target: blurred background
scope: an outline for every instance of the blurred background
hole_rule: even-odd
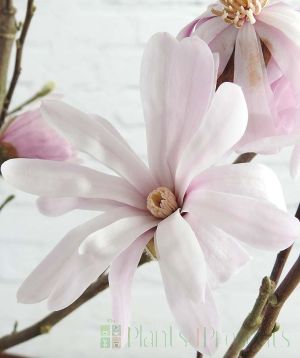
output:
[[[36,0],[37,10],[30,29],[24,55],[22,76],[14,100],[14,104],[21,102],[39,89],[45,82],[52,80],[56,82],[58,90],[66,95],[67,101],[83,109],[100,114],[110,120],[119,129],[134,148],[145,158],[146,153],[144,126],[139,94],[139,67],[144,46],[152,34],[159,31],[166,31],[175,35],[184,25],[202,12],[208,4],[204,1],[180,0]],[[103,357],[149,358],[155,356],[161,358],[196,357],[195,352],[180,336],[166,302],[158,267],[155,262],[138,269],[133,288],[133,308],[131,346],[123,350],[101,348],[102,327],[110,324],[111,310],[109,290],[87,303],[57,326],[48,334],[16,347],[10,351],[29,357]],[[20,329],[33,323],[48,313],[45,304],[30,306],[16,304],[16,291],[21,282],[69,229],[95,215],[95,213],[74,212],[55,219],[46,218],[36,210],[34,197],[17,192],[0,181],[0,197],[4,198],[6,194],[16,193],[17,197],[0,215],[0,336],[13,331],[14,322],[18,321]],[[215,357],[221,357],[252,305],[257,294],[262,277],[270,273],[276,254],[252,251],[253,261],[215,293],[223,323],[222,331],[215,335],[221,346]],[[300,291],[298,290],[286,305],[280,318],[281,329],[258,356],[264,358],[296,358],[300,351],[299,326],[300,322],[299,313]],[[271,165],[281,180],[290,212],[295,213],[300,196],[300,182],[290,180],[288,169],[289,149],[274,157],[261,157],[255,160]],[[18,9],[18,18],[22,20],[26,1],[16,0],[15,4]],[[288,268],[296,258],[300,247],[299,242],[291,255]]]

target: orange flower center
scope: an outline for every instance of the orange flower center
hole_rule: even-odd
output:
[[[245,21],[249,21],[253,25],[256,21],[255,16],[260,14],[263,8],[268,4],[269,0],[220,0],[221,4],[224,6],[223,10],[218,10],[213,8],[211,11],[214,15],[219,16],[227,23],[232,24],[237,28],[241,28]]]
[[[147,201],[147,207],[151,214],[156,218],[163,219],[169,216],[179,208],[177,202],[176,197],[173,192],[169,189],[165,187],[159,187],[151,192],[148,196]]]

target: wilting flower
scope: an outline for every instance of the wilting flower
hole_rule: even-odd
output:
[[[237,146],[238,152],[258,152],[264,154],[270,154],[275,153],[285,146],[296,145],[291,163],[291,171],[294,176],[298,175],[300,167],[300,19],[300,13],[288,5],[280,1],[254,0],[221,0],[219,4],[213,5],[201,16],[195,20],[181,31],[179,38],[195,35],[207,42],[213,52],[220,53],[219,81],[233,81],[242,87],[248,105],[249,115],[248,126],[244,136]]]
[[[240,243],[245,243],[266,250],[281,250],[291,245],[300,233],[300,225],[296,219],[287,214],[280,185],[273,172],[261,165],[251,164],[212,166],[239,141],[247,126],[247,108],[241,88],[231,83],[223,83],[215,94],[215,65],[213,56],[207,45],[198,38],[189,38],[180,42],[167,34],[157,34],[150,40],[144,56],[141,73],[141,90],[146,124],[149,167],[142,162],[117,131],[103,118],[89,115],[59,101],[46,101],[42,107],[43,113],[66,137],[77,149],[88,154],[114,171],[116,175],[110,175],[78,164],[51,161],[16,159],[6,162],[2,167],[4,177],[10,183],[27,192],[52,199],[51,213],[56,205],[59,213],[64,212],[68,206],[105,212],[72,230],[31,274],[22,285],[18,293],[19,302],[33,303],[48,299],[49,309],[56,310],[69,306],[103,272],[110,266],[109,276],[112,293],[114,318],[125,329],[129,323],[130,289],[134,273],[146,246],[158,260],[168,301],[180,329],[194,347],[201,351],[212,352],[215,347],[202,339],[204,329],[218,329],[218,316],[211,290],[215,285],[225,281],[250,258]],[[127,332],[123,328],[123,339]]]
[[[39,107],[33,110],[27,111],[12,119],[7,122],[0,131],[0,164],[11,158],[36,158],[62,161],[69,159],[74,155],[71,145],[67,142],[65,138],[58,134],[58,132],[49,126],[43,118]]]

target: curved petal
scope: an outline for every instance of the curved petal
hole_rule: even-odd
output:
[[[104,272],[118,255],[129,247],[137,238],[150,229],[157,225],[157,221],[151,217],[143,215],[140,213],[133,216],[123,218],[91,234],[83,241],[79,247],[78,252],[75,253],[59,278],[48,300],[48,307],[52,310],[57,310],[62,309],[68,306],[76,300],[100,274]]]
[[[49,161],[34,159],[14,159],[5,162],[1,168],[2,174],[6,181],[20,190],[39,196],[58,197],[76,197],[105,199],[114,200],[145,209],[145,199],[129,184],[124,179],[99,172],[89,168],[66,162]]]
[[[178,210],[167,218],[159,223],[155,236],[155,242],[159,259],[158,259],[163,276],[169,276],[173,275],[173,280],[177,281],[179,290],[188,293],[191,300],[196,300],[200,297],[205,298],[206,278],[206,265],[204,256],[200,246],[194,233],[188,223],[183,219]]]
[[[192,193],[185,201],[184,211],[190,212],[194,215],[201,212],[201,219],[218,227],[239,240],[257,248],[268,250],[283,250],[290,246],[293,242],[299,238],[300,232],[300,224],[297,219],[264,200],[259,200],[239,195],[209,191],[199,190]]]
[[[70,231],[56,246],[25,280],[19,289],[17,295],[18,301],[24,303],[36,303],[42,301],[48,297],[55,286],[60,276],[64,274],[64,270],[70,259],[81,243],[88,235],[115,222],[125,217],[132,215],[136,215],[137,210],[125,208],[119,208],[96,217]]]
[[[299,177],[300,173],[300,144],[297,144],[294,148],[292,154],[290,164],[290,168],[291,176],[296,179]]]
[[[109,283],[112,299],[112,307],[113,319],[117,324],[121,325],[121,330],[122,336],[121,340],[123,345],[127,343],[128,334],[127,332],[130,321],[130,312],[131,298],[130,294],[133,277],[143,252],[147,244],[154,237],[154,231],[150,230],[138,238],[112,262],[109,272]]]
[[[157,226],[160,221],[156,219],[151,215],[141,211],[139,213],[131,217],[123,218],[107,227],[90,235],[79,247],[79,253],[95,256],[99,261],[106,261],[108,257],[115,256],[128,247],[140,236],[149,230]]]
[[[119,202],[105,199],[98,199],[88,198],[90,199],[83,198],[67,197],[59,198],[43,197],[39,197],[36,202],[39,210],[42,214],[52,217],[60,216],[77,209],[91,211],[106,211],[115,208],[120,207],[125,205]]]
[[[194,34],[198,36],[208,44],[209,44],[219,35],[229,27],[233,26],[225,22],[219,17],[213,16],[213,17],[197,26],[194,32]]]
[[[152,37],[146,49],[143,60],[141,74],[141,90],[147,131],[148,145],[148,153],[150,165],[161,184],[173,186],[173,180],[168,165],[176,166],[176,161],[181,148],[185,146],[194,130],[199,126],[202,117],[206,111],[214,90],[214,61],[212,53],[204,42],[197,38],[187,38],[179,42],[171,36],[165,33],[160,33]]]
[[[205,330],[210,335],[209,329],[216,330],[218,327],[218,315],[210,289],[206,284],[206,266],[204,256],[196,237],[189,225],[181,216],[178,211],[160,223],[157,229],[155,239],[159,257],[158,261],[159,263],[168,302],[173,313],[176,321],[183,334],[194,347],[198,350],[205,353],[212,353],[215,349],[214,342],[203,340]]]
[[[273,96],[268,78],[265,64],[260,43],[258,41],[256,33],[253,26],[249,23],[245,23],[238,33],[235,52],[235,63],[234,82],[242,87],[247,102],[249,113],[249,119],[247,129],[243,138],[238,145],[238,147],[266,136],[272,136],[276,134],[276,130],[275,126],[276,120],[275,106]]]
[[[221,283],[225,282],[250,260],[250,257],[245,249],[239,244],[237,240],[212,224],[208,224],[201,220],[198,220],[197,216],[189,214],[185,218],[191,226],[197,237],[204,254],[209,270],[210,275],[209,278],[210,285],[216,287]]]
[[[246,128],[247,122],[247,106],[241,89],[236,85],[229,83],[223,83],[217,91],[214,97],[209,110],[202,124],[189,143],[182,155],[176,173],[176,190],[181,201],[182,200],[186,190],[191,181],[198,175],[221,159],[238,141],[242,136]]]
[[[208,190],[245,196],[268,201],[278,207],[279,209],[286,210],[286,205],[281,185],[277,177],[273,171],[264,165],[253,163],[242,163],[244,164],[218,166],[209,169],[194,180],[188,190],[189,193],[194,190]]]
[[[291,83],[294,91],[295,97],[296,95],[299,102],[300,98],[300,85],[298,79],[300,76],[300,67],[298,59],[300,55],[300,44],[296,43],[297,36],[293,34],[293,39],[289,38],[286,33],[283,32],[276,27],[270,26],[261,21],[258,21],[255,26],[257,32],[259,36],[264,43],[268,48],[273,58],[276,62],[280,69],[282,73]],[[293,54],[292,56],[286,56],[287,52]]]
[[[130,183],[140,192],[145,194],[152,190],[156,186],[155,182],[151,177],[149,170],[126,143],[119,133],[101,117],[87,114],[80,111],[67,104],[60,101],[51,100],[43,101],[42,112],[46,119],[65,135],[65,137],[79,150],[92,156],[127,180]]]

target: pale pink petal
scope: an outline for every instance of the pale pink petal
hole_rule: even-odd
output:
[[[149,230],[157,226],[159,220],[155,218],[149,213],[141,211],[135,216],[121,219],[107,227],[90,235],[79,247],[79,253],[87,254],[96,257],[98,261],[102,261],[106,262],[107,258],[111,259],[112,254],[114,257],[128,247],[140,236]]]
[[[188,186],[193,179],[203,171],[210,167],[223,157],[239,140],[244,133],[247,123],[247,106],[241,89],[236,85],[229,83],[225,83],[220,86],[215,95],[208,112],[202,124],[191,140],[183,153],[176,172],[176,191],[181,201]]]
[[[61,136],[58,132],[51,128],[43,118],[40,109],[25,112],[8,124],[7,127],[2,135],[0,133],[0,141],[6,142],[12,144],[17,151],[18,157],[25,158],[35,158],[64,161],[74,156],[74,152],[71,146],[66,139]]]
[[[87,153],[123,177],[143,194],[147,193],[152,190],[156,185],[146,165],[137,156],[121,137],[119,133],[114,129],[112,130],[105,120],[100,117],[86,114],[63,102],[51,100],[46,100],[41,107],[45,118],[59,130],[63,133],[66,138],[80,151]]]
[[[220,58],[220,61],[218,73],[219,77],[222,74],[226,67],[228,63],[228,62],[233,54],[234,49],[238,30],[233,26],[229,26],[215,37],[209,44],[210,49],[214,53],[218,53]]]
[[[128,327],[130,323],[131,289],[133,278],[142,254],[147,244],[154,236],[154,231],[150,230],[137,239],[112,262],[109,271],[109,283],[112,299],[112,312],[114,321],[121,326],[122,344],[123,345],[127,343],[128,333]]]
[[[67,162],[49,161],[34,159],[14,159],[5,162],[1,168],[3,176],[7,182],[19,189],[32,194],[40,196],[55,197],[76,197],[106,199],[118,201],[144,209],[146,208],[146,200],[129,184],[124,179],[114,176],[109,175],[81,166]]]
[[[298,59],[300,55],[300,44],[296,43],[297,36],[292,34],[293,38],[291,39],[283,32],[277,28],[268,25],[261,21],[258,21],[255,28],[259,36],[268,48],[272,56],[276,62],[282,73],[291,83],[293,88],[294,93],[297,98],[299,103],[300,97],[300,84],[298,80],[300,76],[300,67]],[[294,54],[291,56],[286,56],[286,54]]]
[[[300,144],[297,144],[294,148],[292,154],[290,164],[290,170],[292,177],[296,179],[299,177],[300,173]]]
[[[210,19],[209,20],[202,23],[197,26],[193,34],[198,36],[208,44],[229,27],[233,26],[225,22],[219,17],[214,16]]]
[[[60,216],[74,210],[81,209],[79,210],[98,211],[106,211],[115,208],[120,207],[125,205],[119,202],[105,199],[82,198],[70,197],[59,198],[43,197],[39,197],[36,202],[39,210],[42,214],[52,217]]]
[[[179,42],[165,32],[153,36],[148,45],[144,55],[141,73],[141,90],[144,109],[148,141],[148,154],[150,165],[161,184],[172,187],[174,183],[168,165],[176,166],[178,155],[189,139],[194,130],[198,127],[207,108],[214,90],[214,61],[213,56],[208,47],[204,42],[196,38],[187,38]]]
[[[55,286],[57,281],[64,273],[65,268],[73,254],[77,252],[79,246],[88,235],[121,219],[132,215],[136,215],[137,210],[125,208],[119,208],[98,216],[83,224],[75,228],[66,235],[57,245],[35,269],[22,284],[17,294],[18,301],[24,303],[34,303],[42,301],[48,297]]]
[[[201,215],[201,220],[216,226],[239,240],[257,248],[268,250],[282,250],[290,246],[300,236],[300,223],[296,218],[279,209],[266,201],[234,194],[216,192],[212,191],[199,190],[193,192],[186,198],[183,210],[191,213],[194,215]]]
[[[247,102],[249,113],[249,117],[248,126],[245,134],[239,145],[241,146],[266,136],[272,136],[276,134],[276,129],[274,123],[276,123],[275,105],[266,70],[265,62],[263,58],[262,49],[253,26],[249,23],[245,23],[239,31],[236,43],[235,56],[235,63],[234,82],[238,84],[242,87]]]
[[[199,297],[205,299],[205,291],[207,280],[205,259],[203,253],[195,235],[188,223],[183,219],[178,210],[167,218],[159,223],[155,236],[155,241],[157,249],[159,265],[162,272],[163,277],[169,277],[173,274],[173,280],[178,282],[178,290],[189,293],[189,298],[196,301]]]
[[[282,3],[275,5],[277,6],[266,7],[257,18],[259,21],[277,29],[281,32],[291,40],[298,46],[300,46],[300,25],[299,27],[300,19],[300,13],[287,4],[286,4]]]
[[[205,329],[209,338],[211,334],[210,330],[214,330],[218,328],[218,316],[214,301],[209,288],[206,284],[206,265],[203,253],[195,235],[188,223],[176,212],[160,223],[157,229],[155,238],[158,255],[158,259],[168,302],[173,313],[176,321],[182,333],[195,348],[204,353],[212,353],[215,349],[213,342],[204,340]]]
[[[188,190],[188,192],[195,190],[208,190],[234,194],[255,198],[261,200],[266,200],[275,205],[280,209],[286,210],[286,205],[281,185],[277,177],[273,171],[264,165],[253,163],[243,163],[245,164],[216,166],[209,169],[194,180]]]
[[[245,249],[239,244],[237,240],[225,232],[213,225],[207,223],[201,219],[199,220],[196,215],[189,214],[184,217],[191,226],[197,237],[202,248],[209,270],[209,277],[210,285],[215,287],[226,281],[251,259],[250,257]]]

